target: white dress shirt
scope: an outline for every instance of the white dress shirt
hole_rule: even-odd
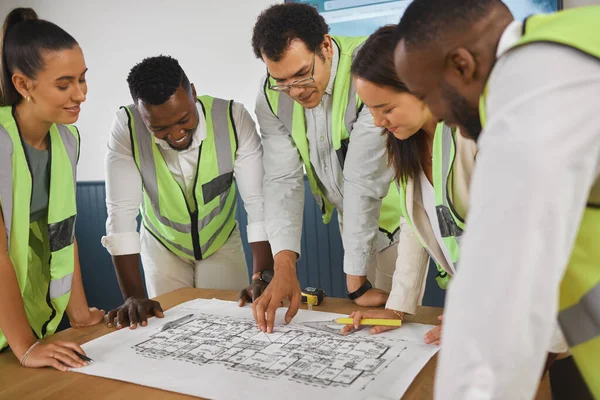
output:
[[[106,174],[106,201],[108,212],[106,227],[107,235],[102,238],[102,243],[112,256],[140,253],[140,242],[136,219],[139,213],[139,208],[142,198],[142,180],[132,155],[127,113],[121,108],[117,113],[111,131],[105,164]],[[267,241],[267,236],[264,227],[263,186],[264,170],[262,160],[262,146],[253,120],[242,104],[234,103],[232,107],[233,118],[238,136],[238,145],[234,167],[236,183],[248,215],[248,242]],[[196,175],[199,149],[202,142],[206,137],[206,122],[201,105],[197,103],[199,114],[199,123],[189,148],[183,151],[173,150],[164,140],[154,139],[173,177],[182,188],[188,202],[192,201],[194,182]]]
[[[571,48],[549,43],[536,43],[506,52],[521,36],[522,23],[514,22],[504,31],[497,52],[498,60],[490,76],[487,104],[487,124],[479,140],[479,153],[471,187],[471,205],[467,220],[467,229],[461,247],[461,267],[448,292],[441,352],[436,379],[435,398],[444,400],[499,399],[531,399],[535,395],[551,338],[558,308],[559,286],[566,267],[592,184],[600,174],[600,63],[595,59]]]
[[[377,229],[382,197],[386,196],[393,178],[393,172],[387,165],[385,153],[385,139],[381,134],[381,129],[376,127],[367,106],[363,107],[352,129],[343,172],[332,142],[332,127],[333,89],[339,58],[337,47],[335,45],[330,78],[325,94],[317,108],[305,110],[307,134],[311,164],[318,179],[322,193],[343,217],[344,271],[352,275],[366,276],[368,267],[375,262],[375,253],[397,242],[397,235],[393,242]],[[267,101],[262,83],[256,103],[256,112],[261,132],[264,149],[265,179],[265,210],[266,228],[274,255],[283,250],[290,250],[300,254],[304,203],[304,168],[293,140],[283,124],[272,112]]]

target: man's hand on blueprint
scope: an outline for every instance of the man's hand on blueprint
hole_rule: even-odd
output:
[[[241,308],[247,303],[252,303],[261,296],[267,286],[267,282],[264,281],[259,278],[256,279],[253,277],[251,284],[240,292],[239,300],[238,303]]]
[[[274,277],[266,288],[263,293],[253,304],[252,308],[255,320],[258,326],[263,332],[272,333],[273,329],[276,311],[284,299],[288,299],[290,303],[284,319],[287,325],[297,313],[301,300],[301,288],[296,273],[296,267],[297,253],[290,251],[281,251],[275,256],[274,263]]]
[[[145,298],[139,298],[129,297],[122,306],[112,310],[107,314],[105,321],[108,328],[115,326],[118,330],[128,325],[130,329],[135,329],[139,323],[140,326],[147,326],[147,318],[154,316],[159,318],[163,318],[164,314],[159,302]]]

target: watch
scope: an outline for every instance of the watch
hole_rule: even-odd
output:
[[[369,281],[368,278],[366,281],[360,288],[355,291],[351,293],[347,293],[347,297],[351,300],[355,300],[359,298],[363,295],[369,290],[372,289],[372,285]]]
[[[260,279],[268,284],[272,279],[274,275],[274,271],[272,270],[262,270],[260,274]]]

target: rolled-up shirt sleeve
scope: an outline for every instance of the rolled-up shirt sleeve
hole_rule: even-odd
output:
[[[127,114],[125,110],[121,109],[117,112],[113,122],[108,143],[108,149],[105,161],[106,189],[106,204],[108,215],[106,223],[106,236],[102,237],[101,242],[110,254],[114,256],[140,253],[140,239],[137,230],[137,218],[142,197],[142,181],[134,159],[132,153]]]

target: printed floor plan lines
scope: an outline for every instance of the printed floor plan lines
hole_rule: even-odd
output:
[[[324,387],[334,386],[345,387],[356,384],[363,391],[379,372],[383,370],[402,353],[398,352],[392,356],[386,355],[392,344],[386,344],[381,341],[333,334],[299,325],[281,327],[272,334],[266,334],[258,329],[254,321],[237,318],[219,317],[208,314],[196,314],[192,319],[174,328],[153,334],[150,338],[133,346],[136,353],[144,357],[159,359],[170,359],[202,365],[212,363],[219,363],[233,370],[242,371],[263,379],[273,379],[286,378],[302,383]]]
[[[118,330],[84,344],[83,349],[95,362],[74,372],[98,376],[204,398],[224,400],[254,399],[269,400],[328,400],[333,399],[356,400],[374,399],[385,400],[401,398],[415,377],[440,347],[424,344],[423,337],[433,326],[408,323],[397,329],[378,335],[369,335],[368,329],[359,330],[349,335],[340,335],[340,326],[332,322],[336,318],[347,316],[328,312],[300,310],[289,324],[285,324],[283,310],[279,310],[274,320],[274,332],[268,335],[257,328],[250,306],[240,308],[238,303],[213,299],[195,299],[166,310],[164,318],[150,318],[146,327],[133,330],[126,329]]]

